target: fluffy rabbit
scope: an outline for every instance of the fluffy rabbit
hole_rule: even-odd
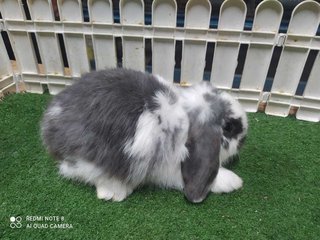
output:
[[[153,184],[163,187],[177,189],[183,191],[188,200],[195,203],[202,202],[210,191],[217,193],[230,192],[242,187],[242,180],[237,175],[223,167],[223,163],[237,153],[245,138],[248,126],[246,115],[238,102],[226,93],[213,88],[211,84],[205,82],[189,87],[178,87],[157,76],[136,71],[123,69],[115,69],[88,73],[74,84],[55,96],[45,113],[41,125],[43,143],[51,155],[58,160],[60,173],[65,177],[79,180],[94,185],[99,199],[122,201],[136,188],[144,184]]]

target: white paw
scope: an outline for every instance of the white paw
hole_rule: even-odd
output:
[[[102,199],[107,201],[110,200],[117,202],[123,201],[126,197],[132,193],[132,189],[127,186],[124,184],[116,180],[106,179],[100,179],[98,184],[96,184],[97,195],[98,199]]]
[[[126,190],[122,191],[124,190],[116,192],[115,192],[112,198],[112,201],[119,202],[123,201],[128,195]]]
[[[96,188],[97,192],[97,196],[99,200],[100,199],[108,200],[112,199],[114,195],[113,191],[111,191],[108,189],[104,187],[100,186]]]
[[[243,182],[241,178],[231,171],[227,169],[223,168],[220,168],[218,173],[214,181],[212,186],[211,191],[215,193],[228,193],[239,189],[243,186]]]

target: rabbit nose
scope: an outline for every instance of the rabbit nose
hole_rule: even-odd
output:
[[[203,192],[200,193],[199,191],[192,191],[184,189],[184,194],[188,201],[192,202],[193,203],[201,203],[206,197],[208,195]]]
[[[199,198],[201,199],[189,200],[190,201],[193,203],[200,203],[205,199],[203,198]]]

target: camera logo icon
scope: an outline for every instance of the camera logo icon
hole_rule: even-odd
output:
[[[22,226],[22,222],[21,224],[22,218],[20,216],[16,217],[12,217],[14,216],[10,217],[10,227],[13,228],[21,228]]]

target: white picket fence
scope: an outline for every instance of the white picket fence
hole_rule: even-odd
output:
[[[207,0],[189,0],[185,9],[184,27],[176,27],[177,5],[175,0],[154,0],[152,6],[152,25],[145,25],[144,0],[120,0],[120,23],[114,23],[112,0],[88,0],[89,22],[84,22],[81,0],[58,0],[60,21],[55,21],[50,0],[27,0],[32,20],[26,20],[21,0],[0,0],[0,11],[2,15],[0,22],[1,29],[7,32],[17,61],[17,68],[13,69],[2,40],[0,40],[0,91],[8,88],[21,78],[26,83],[27,92],[42,93],[44,84],[48,86],[50,93],[55,94],[72,83],[74,77],[79,77],[82,73],[90,71],[90,67],[87,52],[86,35],[92,38],[96,69],[103,69],[117,66],[116,37],[121,37],[123,54],[123,67],[145,71],[145,39],[152,39],[152,72],[172,81],[174,76],[176,41],[182,41],[181,82],[192,84],[203,80],[207,43],[215,43],[215,48],[210,81],[217,87],[229,91],[237,97],[248,112],[256,112],[261,101],[267,101],[266,113],[272,115],[287,116],[291,107],[298,107],[296,118],[316,122],[320,121],[320,53],[318,53],[302,96],[296,96],[295,93],[310,50],[320,50],[320,37],[316,35],[320,20],[320,4],[314,1],[304,1],[295,7],[286,34],[279,34],[279,28],[283,12],[283,5],[277,0],[264,0],[256,8],[252,30],[244,32],[244,26],[247,8],[243,0],[227,0],[222,3],[217,29],[209,28],[211,12],[211,3]],[[262,92],[264,87],[273,52],[275,46],[282,46],[282,51],[270,93]],[[239,89],[232,88],[239,50],[241,44],[249,44]],[[65,72],[57,34],[63,35],[70,71]],[[29,32],[35,34],[44,71],[40,71]]]

